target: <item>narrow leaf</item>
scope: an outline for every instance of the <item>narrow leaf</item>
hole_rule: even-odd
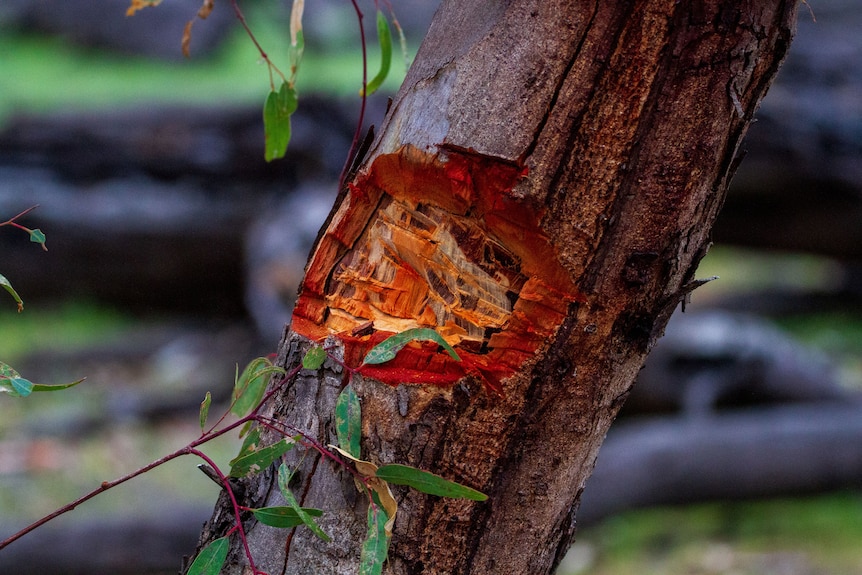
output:
[[[298,30],[296,37],[296,42],[289,47],[290,75],[289,81],[290,85],[295,85],[300,65],[304,51],[304,39],[303,30]]]
[[[322,366],[327,356],[326,352],[322,347],[316,346],[307,351],[302,361],[303,369],[316,370]]]
[[[437,343],[444,348],[455,361],[460,361],[460,358],[451,345],[446,342],[441,335],[433,329],[429,328],[413,328],[392,336],[379,343],[367,353],[363,361],[364,364],[380,364],[385,363],[394,359],[399,351],[410,342],[419,340],[430,341]]]
[[[311,529],[314,534],[321,539],[328,542],[332,539],[319,527],[310,514],[303,509],[290,489],[289,484],[292,473],[286,464],[282,463],[278,469],[278,483],[280,491],[291,509],[295,511],[301,522]]]
[[[281,528],[292,528],[303,524],[304,522],[295,509],[291,507],[279,506],[275,507],[265,507],[252,510],[253,514],[261,523],[274,527]],[[307,516],[322,516],[322,510],[313,508],[301,508],[302,512]]]
[[[201,551],[192,564],[185,575],[219,575],[226,560],[229,550],[229,542],[228,537],[221,537],[211,542],[205,547]]]
[[[290,32],[291,46],[297,46],[301,39],[299,36],[302,34],[302,20],[304,9],[304,0],[293,0],[290,17]]]
[[[34,383],[32,392],[46,392],[57,391],[71,388],[83,382],[86,378],[82,378],[72,382],[60,384],[40,384]]]
[[[367,83],[360,95],[369,95],[377,91],[386,79],[390,70],[392,53],[392,37],[387,18],[381,10],[377,10],[377,28],[378,38],[381,50],[381,63],[380,68],[376,75]]]
[[[39,392],[56,391],[70,388],[77,385],[87,378],[82,378],[72,382],[61,384],[41,384],[33,383],[21,377],[17,371],[6,363],[0,362],[0,392],[6,392],[16,396],[24,397],[28,395],[32,392]]]
[[[388,553],[389,539],[385,527],[388,519],[385,512],[380,506],[370,503],[368,507],[367,518],[367,533],[361,549],[359,575],[378,575],[382,573],[382,569]]]
[[[241,456],[231,462],[231,470],[228,476],[237,478],[256,473],[268,467],[277,459],[292,448],[296,444],[292,437],[283,439],[271,445]]]
[[[268,358],[259,357],[251,361],[246,367],[235,383],[231,412],[240,417],[244,416],[250,411],[258,406],[265,392],[269,377],[274,373],[285,373],[283,369],[273,365]]]
[[[259,445],[261,432],[261,427],[255,427],[246,435],[240,450],[237,456],[228,463],[233,466],[235,462],[241,458],[255,452],[259,449]]]
[[[291,135],[290,117],[298,107],[298,100],[295,88],[285,81],[278,91],[271,91],[266,99],[264,109],[265,153],[265,158],[267,162],[284,157]]]
[[[338,396],[335,409],[335,416],[336,434],[340,447],[358,460],[361,453],[360,443],[361,435],[361,408],[359,400],[351,385],[347,385]]]
[[[410,64],[410,60],[408,50],[406,37],[403,30],[394,13],[392,14],[393,25],[397,33],[402,54],[405,70],[409,68]]]
[[[199,419],[202,432],[205,428],[212,399],[211,393],[207,390],[204,400],[200,403]]]
[[[17,303],[18,310],[19,314],[23,309],[23,301],[14,289],[9,281],[0,273],[0,286],[6,289]]]
[[[474,489],[445,479],[434,474],[405,465],[395,464],[390,464],[379,467],[376,473],[376,477],[393,484],[410,486],[421,492],[444,497],[468,499],[478,501],[486,501],[488,496]]]

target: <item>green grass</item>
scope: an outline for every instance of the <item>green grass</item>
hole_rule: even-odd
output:
[[[560,571],[560,575],[664,575],[670,573],[712,574],[716,573],[761,574],[783,561],[795,564],[797,569],[783,573],[818,573],[824,575],[848,575],[859,572],[862,562],[859,544],[862,539],[862,493],[849,492],[794,499],[782,499],[748,502],[700,504],[688,507],[651,509],[621,514],[581,533],[573,550],[568,569]]]
[[[35,350],[45,349],[64,350],[82,348],[90,344],[106,340],[117,333],[132,326],[132,320],[129,316],[104,306],[86,302],[68,302],[47,307],[41,307],[27,304],[26,294],[22,294],[25,301],[25,312],[16,313],[14,303],[10,298],[8,302],[4,298],[0,299],[5,305],[0,307],[0,360],[11,364],[23,354]]]
[[[723,246],[714,246],[700,264],[697,273],[698,278],[719,276],[718,280],[709,283],[698,289],[693,296],[695,300],[706,299],[734,292],[781,288],[795,290],[828,289],[840,278],[840,266],[828,258],[800,253],[778,253]]]
[[[193,57],[185,62],[165,62],[77,47],[57,38],[0,32],[0,51],[3,55],[3,80],[0,84],[0,124],[14,112],[42,112],[61,109],[91,110],[109,106],[131,106],[165,102],[209,105],[263,102],[270,87],[269,73],[254,45],[238,26],[215,56],[207,59]],[[339,95],[357,95],[361,82],[361,56],[358,45],[354,50],[331,52],[307,49],[301,64],[297,85],[301,97],[303,93],[320,92]],[[287,48],[289,40],[278,22],[269,17],[249,18],[254,33],[273,61],[284,73],[288,72]],[[384,86],[388,90],[396,90],[405,75],[404,67],[394,63],[391,76]],[[373,75],[376,64],[376,48],[369,47],[369,75]]]

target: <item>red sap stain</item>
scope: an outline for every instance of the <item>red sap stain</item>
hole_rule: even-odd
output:
[[[407,146],[394,153],[380,155],[352,182],[313,252],[294,312],[292,326],[295,332],[317,340],[336,333],[346,344],[346,364],[358,368],[362,374],[392,385],[411,383],[448,386],[469,375],[483,381],[492,390],[501,390],[501,381],[517,370],[555,335],[572,302],[585,300],[557,259],[555,247],[541,229],[542,209],[512,195],[511,190],[528,173],[525,167],[466,150],[444,149],[432,155]],[[432,327],[454,346],[462,361],[457,362],[432,343],[411,342],[386,364],[360,365],[365,353],[385,337],[411,327]],[[349,334],[358,326],[371,321],[376,331],[359,339]]]

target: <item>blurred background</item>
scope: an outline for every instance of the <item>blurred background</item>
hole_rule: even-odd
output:
[[[192,27],[191,60],[181,57],[182,29],[200,6],[199,0],[170,0],[127,19],[125,0],[2,0],[0,15],[0,221],[39,203],[20,223],[46,232],[49,251],[44,253],[19,230],[0,228],[0,269],[26,301],[20,316],[10,298],[0,308],[0,357],[34,382],[57,383],[87,377],[75,390],[0,401],[0,539],[99,485],[184,445],[198,435],[197,409],[207,390],[224,407],[237,365],[275,350],[311,244],[331,205],[359,113],[361,66],[356,16],[348,1],[316,0],[305,7],[306,50],[299,74],[300,103],[286,160],[264,163],[261,106],[269,88],[268,71],[226,2]],[[745,153],[698,276],[721,276],[695,292],[685,314],[676,314],[604,445],[578,514],[582,530],[560,573],[841,575],[862,572],[862,180],[862,12],[852,0],[811,1],[801,7],[798,36],[745,141]],[[217,486],[194,468],[198,461],[181,459],[97,498],[0,552],[0,573],[70,575],[176,573],[219,494]],[[242,6],[255,34],[277,66],[287,68],[288,2],[261,0]],[[401,0],[392,3],[413,55],[437,6],[434,0]],[[368,123],[378,123],[407,68],[397,54],[385,91],[369,101]],[[239,443],[225,438],[205,450],[221,465],[235,455]],[[368,34],[374,39],[373,3],[360,1]],[[371,41],[370,69],[379,56]]]

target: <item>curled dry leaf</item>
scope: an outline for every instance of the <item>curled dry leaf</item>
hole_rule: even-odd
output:
[[[336,451],[341,455],[353,462],[357,472],[363,477],[364,483],[370,490],[376,494],[382,507],[384,508],[388,519],[385,526],[387,536],[391,536],[398,507],[398,505],[386,481],[376,477],[378,467],[373,463],[355,458],[351,454],[336,446],[332,445],[326,446]],[[357,481],[357,487],[360,487],[358,480]]]
[[[181,41],[181,46],[182,52],[184,57],[191,58],[190,51],[191,31],[194,20],[189,20],[185,25]]]
[[[162,0],[131,0],[130,4],[126,12],[126,17],[132,16],[138,11],[148,7],[155,6],[161,3]]]

